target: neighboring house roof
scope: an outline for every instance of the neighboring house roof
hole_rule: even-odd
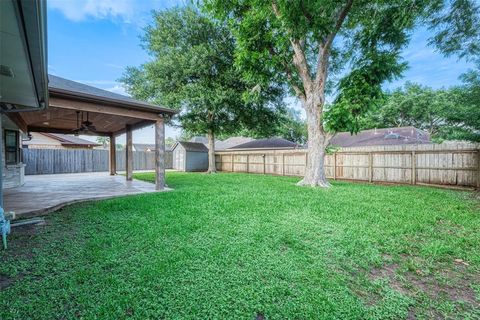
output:
[[[426,132],[413,127],[399,127],[395,128],[389,128],[365,130],[353,135],[348,132],[337,133],[330,141],[330,145],[342,147],[359,147],[364,146],[387,145],[421,144],[426,144],[431,143],[430,139],[430,135]]]
[[[235,147],[242,144],[255,140],[255,139],[248,137],[231,137],[221,141],[215,142],[215,149],[218,150],[223,150]]]
[[[191,142],[179,141],[173,145],[172,150],[173,150],[179,145],[183,146],[184,147],[186,151],[199,152],[208,152],[208,148],[202,143],[195,142]]]
[[[255,140],[238,145],[228,149],[264,149],[285,148],[291,148],[291,149],[299,147],[299,145],[295,143],[282,138],[269,138],[267,139],[261,139]]]
[[[49,74],[49,91],[60,95],[63,94],[73,95],[82,99],[100,101],[108,103],[117,103],[138,109],[144,109],[150,111],[157,111],[172,115],[176,113],[174,110],[157,106],[146,102],[136,100],[130,97],[94,87]]]
[[[133,146],[135,151],[152,151],[152,152],[156,150],[156,148],[155,144],[142,144],[134,143]],[[165,150],[170,151],[172,150],[173,146],[172,144],[165,144]]]
[[[134,143],[133,146],[135,151],[155,151],[156,149],[156,145],[154,144],[144,144]]]
[[[71,135],[60,134],[50,133],[33,133],[33,138],[29,141],[24,141],[23,144],[26,145],[37,145],[45,144],[45,141],[38,141],[35,136],[38,135],[42,135],[49,138],[56,140],[63,146],[68,147],[93,147],[100,146],[100,144],[84,139]]]
[[[206,145],[208,144],[208,141],[207,137],[201,136],[196,136],[192,137],[189,141],[189,142],[202,143]]]

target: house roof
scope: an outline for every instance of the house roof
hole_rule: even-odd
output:
[[[61,145],[68,146],[88,146],[92,147],[96,146],[100,146],[100,144],[84,139],[71,135],[62,134],[50,133],[38,133],[43,135],[59,141]],[[35,144],[33,140],[32,140],[30,144]]]
[[[185,151],[200,152],[208,152],[208,149],[203,143],[193,142],[179,141],[172,146],[172,150],[173,150],[178,146],[176,145],[181,145],[187,150]]]
[[[154,151],[156,149],[156,145],[154,144],[145,144],[133,143],[133,148],[134,146],[135,151],[148,151],[146,150]]]
[[[282,138],[270,138],[266,139],[261,139],[255,140],[238,145],[228,149],[262,149],[283,148],[291,148],[291,149],[299,147],[299,145],[295,143]]]
[[[218,150],[223,150],[227,149],[232,148],[239,145],[255,140],[255,139],[248,137],[231,137],[221,141],[215,142],[215,149]]]
[[[49,74],[49,92],[54,94],[74,96],[83,99],[91,101],[92,100],[118,104],[148,111],[158,111],[158,112],[172,115],[176,113],[174,110],[166,108],[160,107],[156,105],[134,99],[130,97],[91,86]]]
[[[196,136],[192,137],[189,141],[190,142],[194,142],[199,143],[208,144],[208,140],[207,137],[201,136]]]
[[[337,133],[330,141],[330,145],[333,145],[341,147],[359,147],[364,146],[387,145],[421,144],[426,144],[431,143],[430,139],[430,135],[426,132],[410,126],[411,127],[405,127],[389,128],[365,130],[353,135],[348,132]]]

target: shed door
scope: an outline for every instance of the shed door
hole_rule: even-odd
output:
[[[174,168],[177,170],[184,170],[184,152],[181,148],[177,148],[174,153]]]

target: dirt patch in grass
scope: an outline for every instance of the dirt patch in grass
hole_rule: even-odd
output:
[[[0,291],[5,289],[11,285],[16,281],[16,277],[12,277],[5,274],[0,274]]]
[[[39,232],[39,228],[42,228],[44,224],[40,225],[26,225],[12,228],[12,233],[8,238],[8,248],[1,260],[0,263],[7,265],[16,261],[26,260],[29,261],[35,258],[34,249],[38,246],[38,242],[33,240]],[[23,278],[26,274],[22,273],[15,275],[11,275],[0,272],[0,291],[4,290]]]
[[[39,246],[36,241],[32,241],[39,233],[44,228],[45,224],[38,225],[25,225],[12,228],[12,231],[8,238],[8,253],[9,260],[14,260],[20,258],[30,260],[33,258],[33,249]]]
[[[265,317],[263,313],[257,313],[255,319],[256,320],[264,320],[265,318]]]
[[[391,288],[400,293],[411,297],[417,300],[425,299],[426,298],[431,301],[449,301],[464,309],[476,309],[480,307],[480,303],[477,299],[476,294],[471,285],[480,282],[480,275],[471,270],[469,266],[461,261],[454,261],[449,265],[438,266],[436,270],[427,274],[424,273],[420,270],[405,270],[401,268],[408,256],[402,256],[400,263],[388,263],[369,271],[368,277],[371,281],[386,280]],[[409,311],[408,319],[416,319],[416,313],[414,308]],[[367,297],[366,303],[373,305],[378,297]],[[444,317],[435,310],[430,310],[431,315],[437,315],[439,319]]]

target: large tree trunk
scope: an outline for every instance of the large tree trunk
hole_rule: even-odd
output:
[[[216,173],[216,169],[215,152],[215,136],[213,131],[209,129],[208,134],[208,164],[209,162],[208,169],[208,173]]]
[[[327,75],[330,52],[333,42],[353,4],[353,0],[348,0],[346,4],[339,7],[338,14],[334,21],[335,26],[327,36],[319,43],[316,67],[314,73],[311,72],[309,62],[305,52],[306,44],[306,38],[291,38],[290,41],[293,51],[293,58],[292,62],[302,86],[298,85],[294,78],[289,64],[285,63],[285,68],[286,76],[297,96],[301,100],[307,116],[308,138],[308,145],[307,164],[304,178],[297,184],[302,185],[326,187],[330,186],[326,178],[324,167],[325,150],[330,140],[331,136],[324,130],[322,117],[325,98],[325,86],[327,79]],[[279,21],[282,21],[282,14],[274,0],[272,6],[274,12]],[[276,53],[273,51],[272,56]]]
[[[324,163],[326,151],[330,138],[328,134],[324,131],[322,120],[323,92],[313,91],[307,93],[307,97],[303,102],[306,113],[308,134],[308,140],[307,163],[304,178],[297,184],[303,186],[310,186],[314,187],[318,186],[328,188],[330,185],[326,178]]]

